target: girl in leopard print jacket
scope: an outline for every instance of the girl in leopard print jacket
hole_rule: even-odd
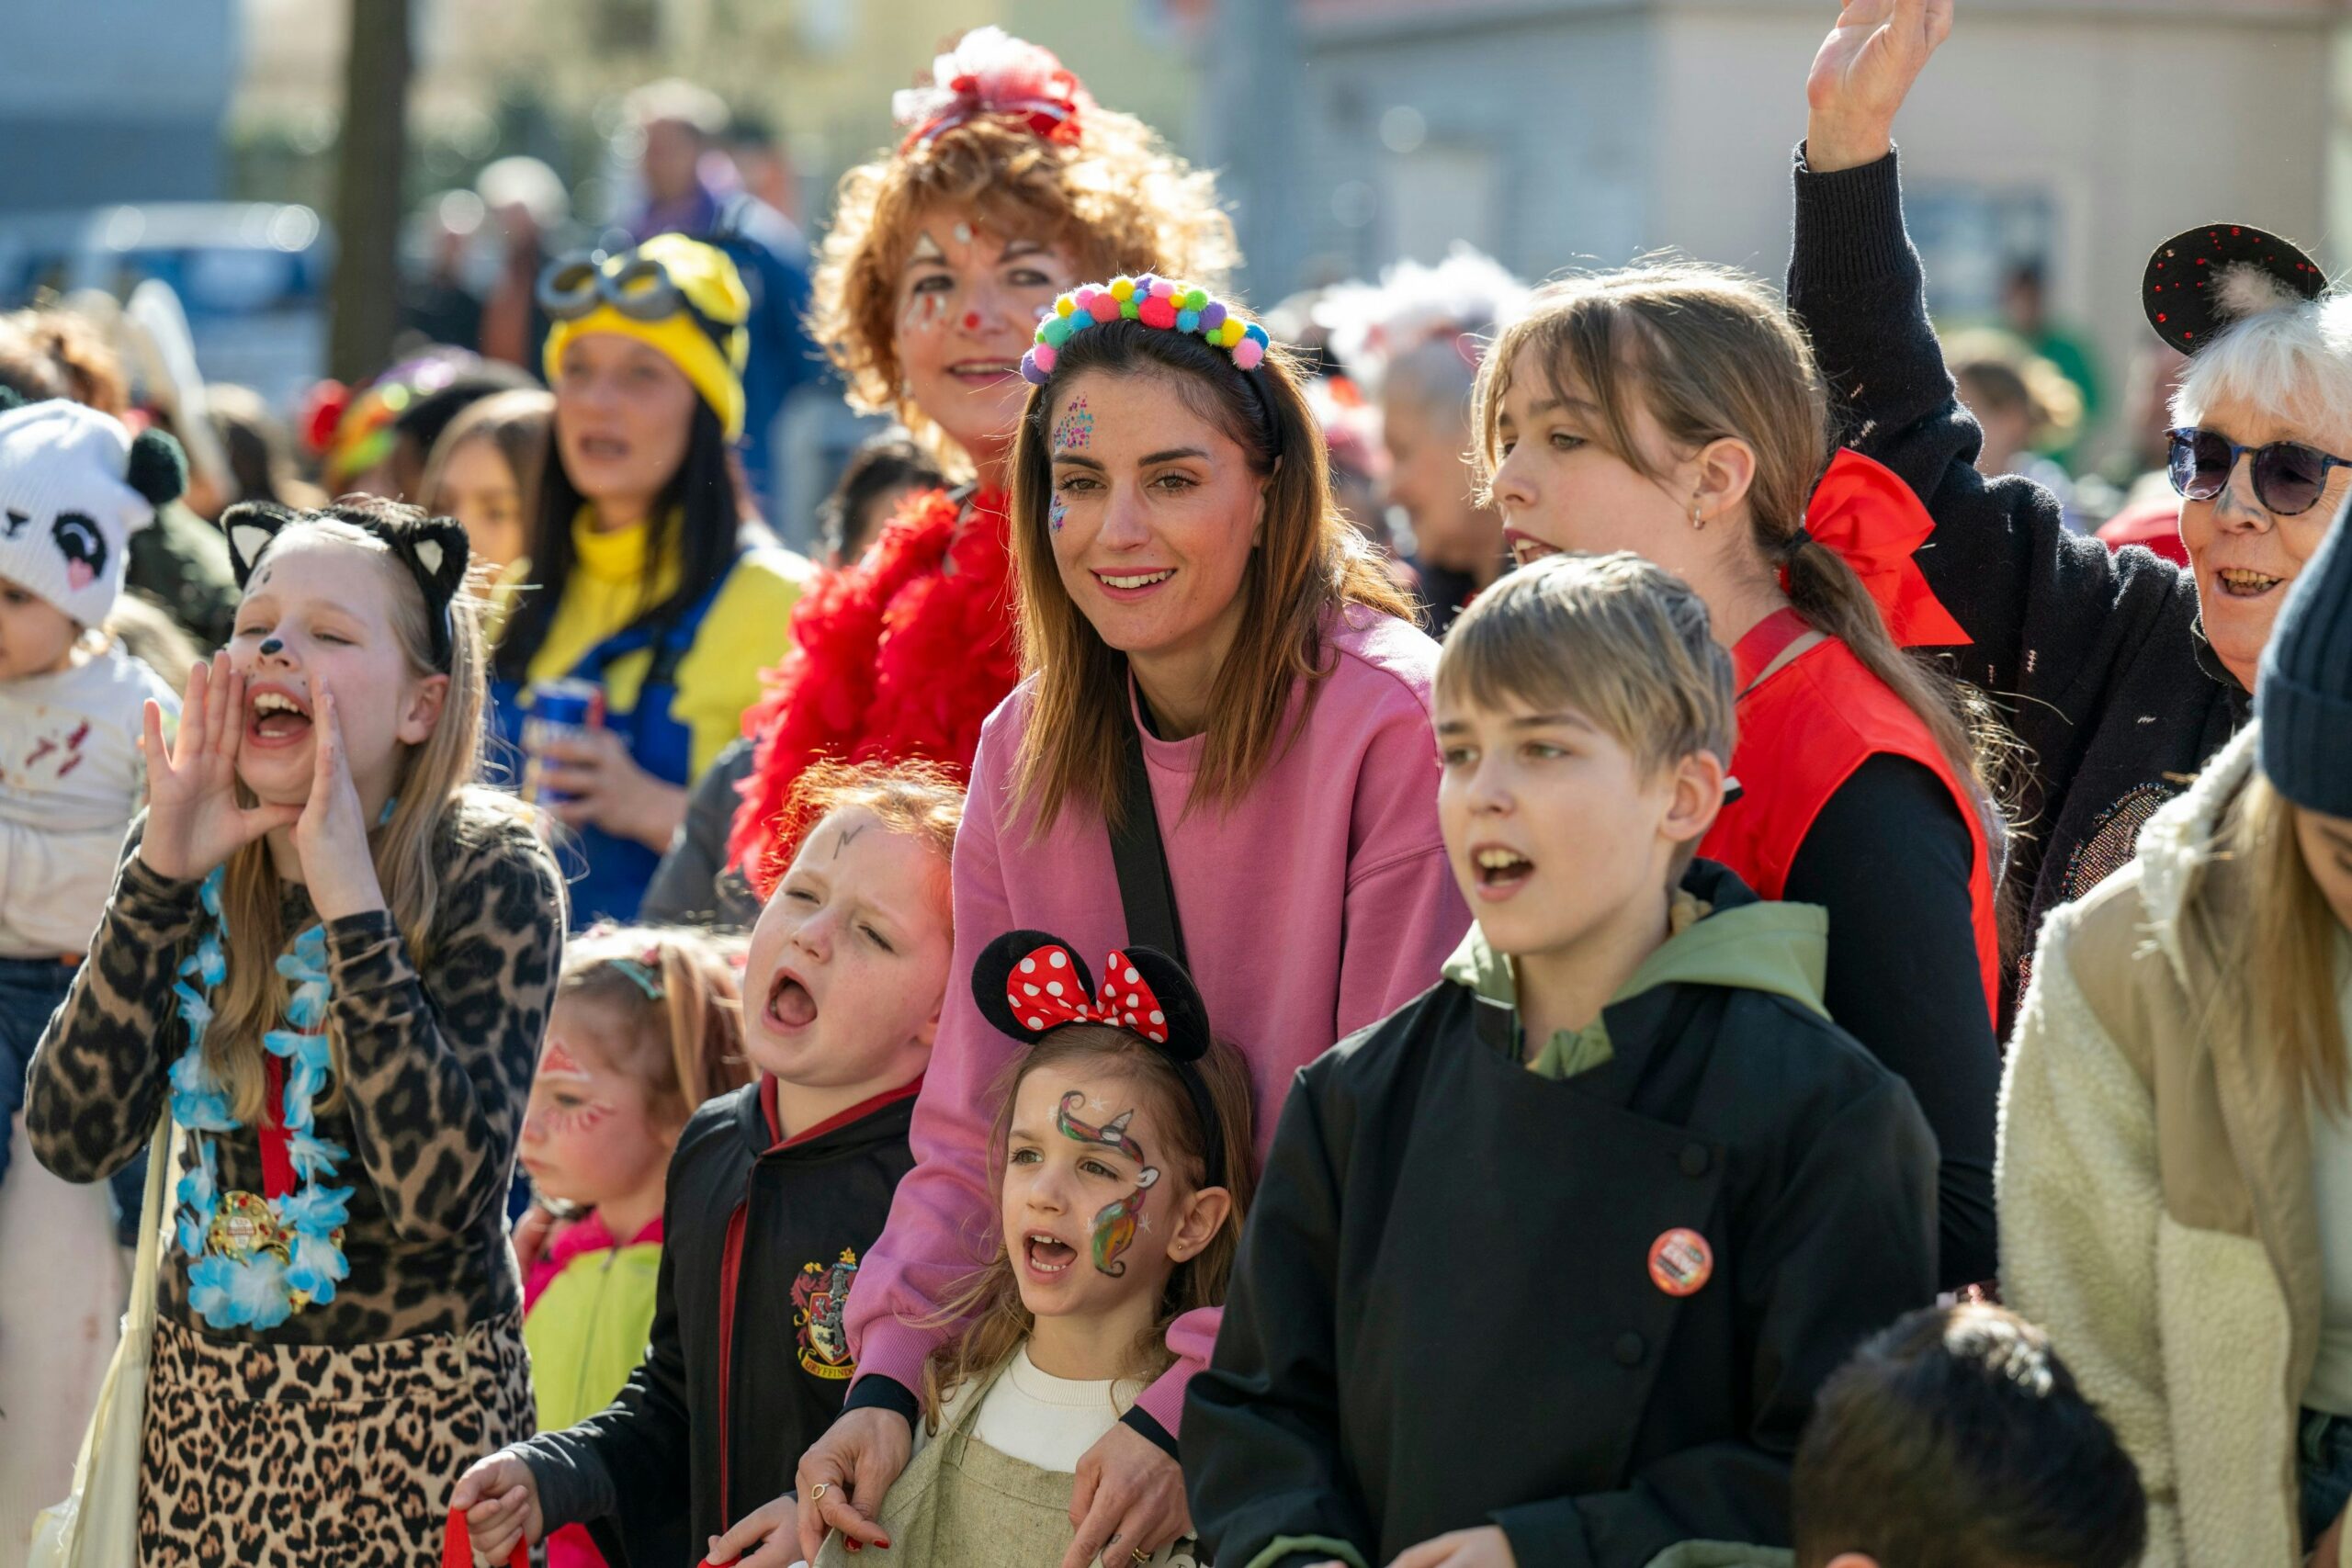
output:
[[[108,908],[74,987],[38,1046],[28,1083],[27,1134],[41,1163],[72,1180],[96,1179],[135,1157],[168,1108],[179,1140],[166,1223],[141,1473],[140,1530],[147,1563],[435,1563],[457,1461],[530,1432],[531,1403],[515,1268],[503,1229],[503,1198],[561,953],[563,880],[519,806],[480,786],[483,653],[461,527],[391,503],[349,502],[313,514],[248,505],[223,516],[243,594],[229,649],[192,672],[181,729],[167,750],[153,703],[145,718],[150,809],[132,828]]]

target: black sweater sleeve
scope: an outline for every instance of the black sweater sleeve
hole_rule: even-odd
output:
[[[1316,1550],[1284,1560],[1307,1562],[1346,1556],[1337,1543],[1349,1543],[1361,1562],[1377,1537],[1350,1476],[1338,1418],[1337,1280],[1340,1203],[1349,1138],[1328,1125],[1309,1067],[1284,1100],[1261,1183],[1247,1219],[1212,1362],[1190,1382],[1179,1441],[1203,1560],[1249,1565],[1282,1539],[1317,1542]]]
[[[517,1448],[537,1483],[547,1531],[575,1522],[588,1525],[609,1562],[652,1568],[684,1551],[692,1500],[688,1389],[673,1280],[674,1247],[664,1246],[657,1270],[656,1308],[645,1357],[608,1407],[569,1429],[540,1434]],[[664,1235],[676,1235],[676,1217],[665,1213]]]
[[[1830,915],[1826,999],[1832,1018],[1907,1083],[1939,1145],[1940,1287],[1947,1290],[1992,1278],[1996,1269],[1992,1168],[2000,1065],[1974,944],[1970,883],[1974,844],[1950,793],[1928,769],[1906,758],[1883,754],[1871,758],[1830,797],[1800,847],[1783,888],[1783,898],[1820,906]]]
[[[1905,229],[1896,155],[1836,174],[1807,170],[1800,148],[1796,169],[1794,237],[1787,284],[1789,308],[1808,333],[1846,427],[1849,445],[1896,471],[1922,500],[1937,527],[1917,559],[1937,596],[1968,632],[1971,645],[1944,651],[1956,674],[1993,695],[2032,758],[2019,819],[2031,823],[2070,789],[2085,745],[2112,702],[2135,700],[2124,688],[2135,667],[2157,660],[2137,687],[2137,701],[2154,690],[2178,700],[2211,690],[2195,659],[2195,585],[2179,569],[2141,548],[2116,552],[2064,528],[2057,498],[2022,477],[1984,478],[1973,468],[1982,435],[1960,402],[1928,312],[1922,267]]]

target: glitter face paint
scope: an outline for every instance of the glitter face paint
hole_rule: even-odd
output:
[[[1080,395],[1071,400],[1051,431],[1051,453],[1056,456],[1090,447],[1095,418],[1089,410],[1084,396]]]
[[[1057,1113],[1057,1129],[1068,1138],[1080,1143],[1117,1150],[1141,1168],[1135,1191],[1098,1212],[1092,1223],[1091,1244],[1093,1262],[1098,1271],[1111,1278],[1123,1277],[1127,1268],[1118,1258],[1131,1246],[1141,1225],[1147,1192],[1159,1179],[1161,1172],[1148,1165],[1145,1151],[1126,1132],[1135,1112],[1130,1108],[1098,1127],[1073,1115],[1073,1109],[1087,1103],[1084,1091],[1073,1089],[1062,1096]]]
[[[1068,510],[1064,496],[1057,491],[1050,498],[1047,517],[1049,532],[1057,535],[1066,527]]]

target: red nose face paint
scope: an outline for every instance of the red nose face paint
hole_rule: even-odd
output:
[[[962,320],[963,329],[967,332],[978,332],[981,323],[978,311],[967,311]]]

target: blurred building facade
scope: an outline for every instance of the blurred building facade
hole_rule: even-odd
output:
[[[1526,276],[1624,262],[1662,245],[1779,277],[1788,257],[1790,151],[1804,132],[1804,79],[1835,11],[1813,0],[1248,0],[1295,6],[1297,100],[1288,110],[1295,143],[1278,152],[1245,133],[1231,138],[1238,153],[1293,159],[1303,235],[1294,275],[1250,277],[1257,297],[1372,269],[1401,254],[1433,261],[1457,237],[1487,250]],[[2333,267],[2352,258],[2324,243],[2352,220],[2352,147],[2340,85],[2352,77],[2343,0],[1963,0],[1958,28],[1922,80],[1899,125],[1910,220],[1927,258],[1939,318],[1989,314],[2005,263],[2041,261],[2053,314],[2089,332],[2113,386],[2145,333],[2136,288],[2149,250],[2165,237],[2200,221],[2234,217],[2314,243]]]
[[[7,41],[0,59],[0,221],[9,213],[54,211],[111,202],[211,198],[222,193],[221,128],[238,74],[238,0],[73,0],[69,5],[26,2],[7,7]]]

